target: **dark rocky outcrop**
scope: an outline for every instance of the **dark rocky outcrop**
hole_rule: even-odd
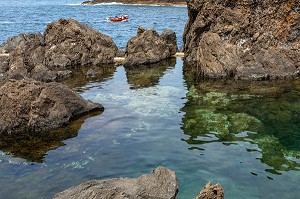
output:
[[[4,77],[18,79],[31,78],[40,81],[48,82],[71,76],[70,75],[70,71],[64,71],[68,68],[73,68],[85,65],[103,66],[104,65],[112,64],[114,57],[122,55],[122,53],[117,47],[114,42],[109,36],[105,35],[94,29],[73,19],[59,19],[61,20],[48,24],[48,25],[43,35],[39,33],[22,34],[8,39],[2,46],[2,50],[9,53],[9,57],[4,60],[4,58],[0,57],[0,73]],[[4,79],[3,77],[0,81]]]
[[[224,199],[224,191],[220,184],[213,185],[211,182],[208,182],[200,192],[200,194],[195,198],[198,199]]]
[[[114,0],[113,2],[121,3],[126,4],[148,4],[165,5],[186,5],[185,0]],[[90,1],[85,1],[81,3],[84,5],[91,5],[103,3],[110,3],[113,1],[109,0],[92,0]]]
[[[147,174],[135,179],[129,178],[121,178],[106,180],[94,180],[88,181],[79,185],[66,190],[54,196],[54,199],[77,198],[96,199],[132,199],[136,198],[143,199],[149,199],[153,198],[160,199],[177,199],[178,185],[175,172],[167,169],[163,167],[158,167],[149,174]]]
[[[53,82],[54,83],[45,83],[36,81],[16,80],[10,80],[0,87],[0,135],[34,131],[35,132],[44,131],[64,126],[74,119],[82,115],[95,110],[101,110],[104,108],[99,104],[95,104],[90,101],[87,101],[67,87],[61,84]]]
[[[27,33],[29,34],[22,33],[18,34],[20,35],[13,36],[7,39],[7,41],[0,45],[0,53],[9,53],[15,49],[15,48],[21,44],[24,44],[26,41],[35,40],[37,35],[42,35],[39,33]]]
[[[112,64],[114,58],[118,51],[117,47],[113,41],[109,36],[105,35],[94,29],[73,19],[60,19],[59,21],[55,22],[49,24],[46,29],[44,34],[45,40],[45,65],[49,67],[62,67],[92,64],[90,65],[108,64]]]
[[[125,54],[124,67],[131,66],[146,65],[158,62],[162,60],[170,57],[176,53],[175,49],[177,50],[176,40],[176,36],[173,31],[169,30],[163,34],[163,37],[158,34],[155,29],[146,30],[139,26],[137,33],[137,35],[130,39],[127,44]],[[174,39],[175,41],[170,40]]]
[[[186,25],[184,33],[184,48],[186,65],[191,67],[197,77],[222,78],[234,77],[238,79],[253,79],[258,80],[294,77],[299,75],[300,57],[300,2],[296,0],[283,0],[279,1],[263,0],[256,1],[250,0],[224,1],[218,0],[214,1],[210,0],[187,0],[189,20]]]

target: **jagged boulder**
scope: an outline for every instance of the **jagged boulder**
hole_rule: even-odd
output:
[[[163,167],[158,167],[149,174],[147,174],[135,179],[131,178],[119,178],[107,180],[94,180],[88,181],[77,186],[73,187],[55,195],[53,199],[78,198],[84,198],[89,199],[93,198],[102,199],[136,199],[134,198],[145,199],[155,198],[164,199],[177,199],[178,185],[175,172],[167,169]]]
[[[89,64],[93,65],[108,64],[112,64],[115,56],[118,52],[118,49],[111,37],[107,36],[92,28],[73,19],[60,19],[59,21],[50,23],[47,27],[44,34],[46,46],[45,47],[45,65],[50,68],[55,67],[64,67],[80,65],[85,65]]]
[[[127,44],[125,54],[124,67],[131,66],[146,65],[159,62],[160,61],[167,58],[176,53],[174,49],[178,50],[177,49],[177,44],[175,47],[173,41],[168,40],[164,39],[169,37],[161,37],[154,29],[146,30],[141,27],[139,27],[137,31],[137,35],[130,39]],[[175,38],[176,39],[176,35]]]
[[[11,37],[3,44],[1,46],[0,50],[5,48],[5,52],[9,52],[9,57],[5,59],[0,57],[0,81],[7,78],[18,79],[24,79],[29,78],[46,82],[54,81],[63,77],[68,77],[70,73],[65,69],[86,65],[105,65],[113,63],[114,56],[122,56],[124,52],[120,51],[111,38],[88,26],[73,19],[61,19],[48,25],[43,36],[41,33],[32,33],[26,34],[22,33],[17,36]]]
[[[300,2],[296,0],[284,0],[280,1],[262,0],[239,0],[235,1],[225,0],[201,0],[197,1],[192,0],[187,1],[189,18],[184,31],[184,48],[186,65],[197,69],[195,76],[219,78],[227,78],[233,76],[238,79],[253,79],[257,80],[282,78],[289,77],[294,77],[299,75],[300,58]]]
[[[160,37],[166,41],[167,45],[169,45],[171,49],[171,54],[174,55],[177,51],[178,53],[178,48],[177,43],[176,34],[173,30],[169,29],[165,29],[160,35]]]
[[[10,134],[24,132],[36,132],[54,129],[68,124],[71,120],[94,110],[101,110],[103,109],[102,105],[93,103],[90,101],[85,100],[79,95],[67,87],[61,84],[53,82],[54,83],[45,83],[36,81],[18,80],[8,80],[5,84],[0,87],[0,135]]]
[[[224,191],[220,184],[213,185],[211,182],[208,182],[200,192],[200,194],[195,198],[198,199],[224,199]]]
[[[44,51],[45,53],[44,46],[45,44],[43,35],[39,33],[30,33],[30,35],[23,37],[30,37],[30,39],[29,40],[25,40],[21,42],[10,52],[9,59],[9,70],[8,72],[9,78],[13,78],[16,76],[22,76],[23,78],[27,77],[31,77],[31,73],[37,65],[37,67],[40,67],[44,62]]]
[[[18,34],[20,35],[13,36],[9,38],[3,43],[0,46],[0,53],[9,53],[15,49],[18,46],[25,43],[26,41],[35,40],[37,36],[38,35],[42,35],[39,33],[27,33],[29,34],[22,33]]]

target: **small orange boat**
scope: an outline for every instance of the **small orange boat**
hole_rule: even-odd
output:
[[[124,21],[122,22],[127,21],[128,21],[129,16],[127,15],[120,15],[122,16],[110,17],[107,19],[111,22],[119,22]]]

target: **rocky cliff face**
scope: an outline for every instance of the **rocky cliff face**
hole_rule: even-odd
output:
[[[195,70],[198,77],[220,78],[235,77],[238,79],[272,79],[299,76],[300,56],[300,1],[296,0],[224,0],[187,0],[189,19],[186,25],[184,33],[184,48],[186,64],[192,66]]]

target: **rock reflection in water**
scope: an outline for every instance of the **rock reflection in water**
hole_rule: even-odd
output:
[[[64,145],[63,141],[69,138],[77,137],[77,133],[81,126],[87,118],[95,116],[101,114],[101,111],[97,111],[88,114],[72,122],[68,126],[59,129],[46,132],[33,133],[20,133],[11,135],[1,136],[0,139],[0,150],[7,154],[10,154],[16,157],[24,158],[28,161],[33,162],[43,162],[46,154],[49,150],[53,150],[59,147]]]
[[[112,78],[116,70],[116,67],[112,65],[111,65],[100,67],[96,66],[92,66],[88,67],[88,66],[76,69],[72,69],[72,76],[68,78],[62,80],[62,84],[63,83],[70,87],[78,92],[83,92],[84,89],[89,89],[89,85],[86,84],[96,82],[102,82]]]
[[[176,58],[169,58],[171,59],[166,59],[161,61],[158,63],[145,66],[133,67],[125,67],[128,84],[132,85],[131,86],[130,89],[134,89],[145,88],[157,85],[158,84],[160,79],[168,68],[175,67],[176,62]]]
[[[189,138],[182,140],[188,143],[191,149],[205,150],[205,144],[216,142],[222,142],[224,146],[244,142],[250,143],[253,148],[244,149],[250,152],[255,151],[261,153],[260,161],[272,168],[264,170],[273,174],[279,174],[283,171],[296,170],[300,170],[300,122],[299,118],[300,108],[300,81],[298,80],[281,82],[277,81],[273,82],[260,82],[256,83],[250,82],[245,83],[232,81],[214,82],[199,82],[196,84],[188,81],[189,87],[189,91],[186,96],[188,100],[182,110],[185,114],[182,120],[183,124],[182,129]]]

